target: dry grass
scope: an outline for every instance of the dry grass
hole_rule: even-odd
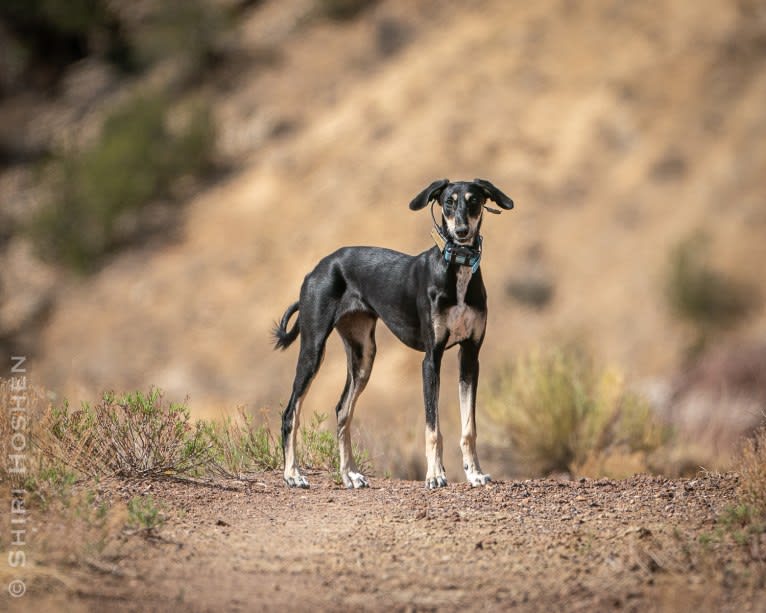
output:
[[[49,404],[44,391],[28,384],[25,377],[17,377],[9,379],[0,379],[0,407],[4,408],[0,420],[0,452],[5,460],[0,465],[0,481],[22,484],[28,476],[39,468],[41,461],[39,450],[33,445],[33,441],[49,408]],[[19,455],[18,461],[8,461],[11,455]]]
[[[489,404],[489,413],[511,440],[513,450],[528,470],[535,474],[562,472],[581,475],[622,477],[649,469],[648,457],[668,438],[668,432],[654,415],[647,401],[626,388],[623,377],[615,371],[597,369],[590,358],[580,351],[570,348],[534,352],[520,359],[498,380],[493,397]]]
[[[228,416],[221,419],[201,422],[211,460],[208,470],[214,474],[232,478],[244,478],[248,473],[279,469],[283,463],[282,451],[278,436],[272,432],[268,410],[262,410],[260,421],[240,407],[235,416]],[[314,413],[309,422],[300,429],[300,442],[298,446],[298,463],[306,468],[330,472],[337,484],[342,482],[339,470],[339,450],[335,433],[325,428],[326,415]],[[365,475],[373,474],[373,466],[368,451],[354,444],[352,452],[358,467]]]
[[[755,520],[766,523],[766,426],[761,426],[752,436],[746,439],[738,461],[737,466],[741,481],[740,490],[741,502],[750,507]]]
[[[298,464],[312,469],[325,470],[329,472],[336,483],[341,483],[339,453],[337,438],[334,432],[323,428],[323,424],[327,419],[326,414],[314,413],[308,425],[301,428],[300,433],[301,443],[298,449]],[[352,454],[359,471],[368,476],[374,474],[373,466],[368,452],[352,442]]]
[[[6,459],[11,452],[24,456],[16,462],[0,464],[0,480],[7,486],[0,488],[0,507],[7,509],[13,508],[28,521],[22,525],[26,532],[23,547],[11,543],[11,532],[0,533],[0,547],[25,558],[24,577],[42,578],[46,581],[64,581],[54,568],[63,566],[98,564],[107,547],[119,546],[118,537],[126,526],[127,514],[125,505],[102,483],[83,479],[83,475],[73,466],[84,452],[84,446],[78,446],[70,457],[58,458],[51,454],[56,439],[50,428],[53,410],[44,390],[29,385],[22,379],[0,379],[0,406],[4,407],[0,420],[0,450]],[[43,559],[47,562],[43,567],[36,562]],[[13,407],[24,407],[24,411],[16,411]],[[23,467],[23,471],[15,472],[16,467]]]
[[[277,440],[271,431],[267,411],[262,411],[262,422],[256,425],[254,416],[240,408],[235,416],[227,416],[222,419],[205,421],[203,426],[205,437],[209,441],[213,472],[228,477],[241,478],[248,472],[277,469],[282,463],[282,454]]]
[[[753,565],[736,580],[743,580],[751,588],[753,584],[763,586],[766,579],[764,561],[766,561],[766,424],[743,440],[741,449],[733,463],[734,468],[739,477],[737,491],[731,503],[718,512],[714,529],[699,536],[699,546],[720,565],[714,554],[717,549],[733,544],[740,548],[740,554],[748,565]]]

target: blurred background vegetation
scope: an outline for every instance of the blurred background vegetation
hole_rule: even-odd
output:
[[[171,399],[189,397],[195,416],[231,414],[243,403],[252,416],[286,401],[296,354],[273,355],[267,333],[318,258],[344,244],[375,244],[414,253],[430,247],[428,218],[408,213],[405,203],[435,177],[487,177],[517,200],[514,212],[484,220],[486,255],[482,267],[491,305],[479,396],[479,446],[485,467],[497,477],[541,474],[622,476],[639,470],[677,474],[728,467],[745,437],[751,437],[766,412],[766,313],[763,305],[766,252],[766,9],[756,0],[711,0],[703,10],[690,3],[546,0],[531,5],[493,0],[408,2],[401,0],[5,0],[0,12],[0,353],[29,356],[33,380],[60,400],[94,400],[105,390],[164,388]],[[378,474],[421,478],[424,467],[420,356],[401,347],[381,325],[375,373],[357,411],[356,430]],[[307,410],[323,416],[334,406],[343,384],[345,356],[333,340]],[[441,411],[446,442],[459,439],[455,364],[446,359]],[[461,478],[457,443],[445,446],[450,478]]]

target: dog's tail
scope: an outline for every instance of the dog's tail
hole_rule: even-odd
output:
[[[287,327],[288,323],[293,314],[299,310],[299,302],[297,301],[289,306],[283,315],[280,322],[275,324],[272,331],[275,343],[274,348],[284,350],[298,337],[299,333],[298,318],[292,328],[288,332]]]

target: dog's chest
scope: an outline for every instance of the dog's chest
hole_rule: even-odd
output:
[[[466,304],[465,299],[472,272],[469,267],[460,267],[456,276],[456,292],[457,304],[446,309],[434,318],[434,329],[437,340],[441,340],[448,334],[448,346],[471,338],[477,339],[481,337],[485,323],[485,314]]]

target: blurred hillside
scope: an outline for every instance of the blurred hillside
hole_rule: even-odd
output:
[[[320,257],[345,244],[374,244],[414,253],[430,247],[430,217],[407,210],[408,201],[433,178],[488,178],[515,199],[516,210],[484,219],[485,257],[481,264],[491,303],[479,401],[502,364],[535,345],[577,341],[664,399],[693,356],[766,342],[766,316],[760,298],[766,291],[766,9],[758,1],[650,2],[542,0],[535,3],[436,0],[372,2],[340,18],[327,8],[348,3],[311,0],[192,3],[226,19],[189,17],[202,35],[173,47],[145,42],[144,24],[176,24],[181,12],[162,19],[150,0],[135,3],[106,2],[116,17],[87,35],[67,60],[58,46],[4,69],[0,119],[0,250],[0,341],[4,351],[31,355],[30,376],[70,400],[90,399],[103,389],[131,389],[156,384],[201,412],[230,410],[237,405],[278,408],[288,397],[297,351],[277,355],[271,350],[270,325],[296,297],[303,277]],[[106,116],[127,100],[160,83],[171,121],[203,103],[216,136],[209,155],[147,193],[152,203],[139,211],[118,209],[108,237],[97,244],[105,254],[84,273],[73,273],[59,250],[47,255],[27,228],[51,194],[46,159],[94,142]],[[375,372],[358,407],[356,424],[365,434],[377,466],[405,474],[422,461],[421,356],[399,345],[380,324]],[[667,286],[680,244],[705,235],[705,261],[724,283],[719,294],[743,287],[749,307],[727,325],[698,324],[671,308]],[[342,389],[346,356],[334,337],[306,407],[330,414]],[[442,412],[449,454],[457,449],[455,358],[447,357],[443,374]],[[7,20],[0,24],[0,42],[20,39]],[[448,454],[450,474],[460,464]],[[89,232],[77,222],[74,237]]]

